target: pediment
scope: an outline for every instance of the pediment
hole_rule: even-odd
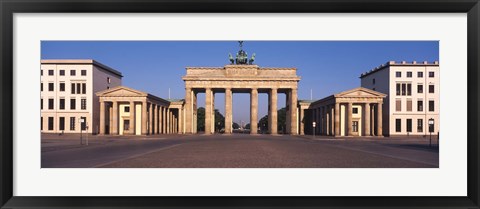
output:
[[[147,96],[147,93],[146,93],[136,90],[127,87],[121,86],[120,87],[116,87],[111,89],[100,92],[97,93],[97,96],[110,97],[130,97]]]
[[[386,95],[382,93],[365,88],[361,87],[353,89],[336,94],[335,93],[335,97],[385,97]]]

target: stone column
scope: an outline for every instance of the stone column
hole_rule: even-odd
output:
[[[305,116],[305,110],[301,108],[300,107],[299,116],[300,133],[299,134],[301,135],[305,135],[304,131],[305,127],[305,120],[304,122]]]
[[[371,124],[370,119],[370,103],[366,103],[364,104],[365,108],[364,122],[363,127],[364,125],[364,135],[366,136],[370,136],[370,122]]]
[[[178,111],[178,130],[179,128],[178,132],[181,134],[185,133],[183,131],[183,113],[182,108],[179,108]]]
[[[315,130],[316,135],[325,135],[325,126],[324,107],[322,107],[315,109],[316,111],[316,122],[317,124],[314,130]]]
[[[212,129],[212,92],[211,88],[206,88],[205,98],[205,134],[211,134],[212,132],[211,127]]]
[[[113,106],[113,112],[112,110],[113,116],[113,121],[112,121],[113,123],[111,124],[112,128],[112,134],[117,135],[118,135],[119,131],[118,133],[118,126],[119,122],[118,117],[119,119],[118,114],[118,102],[116,101],[111,102],[113,103],[112,108]]]
[[[198,118],[197,111],[198,113],[197,106],[197,92],[194,91],[192,95],[193,111],[194,115],[193,113],[193,133],[197,133],[197,125],[198,127],[197,120],[197,116]]]
[[[162,116],[163,120],[162,129],[163,134],[167,134],[167,129],[168,123],[167,112],[168,108],[167,107],[163,107],[162,110]]]
[[[100,128],[99,132],[100,135],[104,135],[105,133],[105,103],[102,99],[100,102]]]
[[[383,115],[382,117],[382,103],[377,103],[377,121],[378,125],[377,123],[378,131],[377,129],[378,136],[383,136],[383,129],[382,131],[383,126],[382,121],[383,123],[382,119]]]
[[[334,121],[335,119],[334,124],[335,131],[334,135],[336,136],[340,136],[340,105],[337,101],[335,104],[335,108],[334,113],[335,114]]]
[[[141,120],[142,128],[141,126],[142,134],[143,135],[147,135],[147,119],[148,121],[147,114],[147,103],[148,102],[144,101],[142,103],[142,116],[141,118],[142,122]]]
[[[166,133],[169,134],[171,133],[171,123],[170,110],[171,112],[170,108],[167,108],[166,111],[167,124],[166,127]]]
[[[134,101],[130,101],[130,106],[129,121],[130,125],[129,130],[130,130],[130,134],[134,135],[135,133],[135,108]]]
[[[227,134],[231,134],[232,132],[232,91],[230,88],[226,88],[225,91],[225,133]]]
[[[330,116],[329,105],[326,105],[325,108],[325,115],[326,131],[326,135],[330,135],[331,134],[330,129]]]
[[[289,92],[290,95],[289,98],[290,105],[289,103],[290,109],[290,124],[287,124],[287,126],[289,125],[290,126],[289,130],[291,135],[298,135],[298,128],[297,109],[298,100],[297,97],[297,89],[291,89]]]
[[[185,105],[184,107],[185,111],[185,132],[190,134],[193,133],[193,112],[192,93],[192,89],[190,88],[186,88]],[[161,131],[164,133],[164,130]],[[162,125],[163,127],[163,124]]]
[[[352,136],[352,103],[350,102],[348,103],[347,104],[347,115],[346,113],[347,117],[347,134],[348,136]]]
[[[277,134],[277,89],[271,89],[270,91],[269,98],[269,102],[270,106],[269,111],[269,128],[270,134]]]
[[[258,91],[256,88],[252,88],[251,91],[250,97],[251,95],[250,102],[250,133],[253,134],[257,134],[258,124]]]

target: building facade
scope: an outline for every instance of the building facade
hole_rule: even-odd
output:
[[[432,62],[399,62],[391,61],[376,68],[361,74],[361,86],[370,89],[386,94],[387,98],[383,106],[383,131],[385,135],[393,136],[420,135],[435,134],[439,133],[439,111],[440,104],[439,100],[440,80],[439,65],[438,61]],[[429,123],[434,123],[431,129]]]
[[[100,112],[99,100],[95,93],[104,90],[121,85],[122,74],[118,71],[113,69],[94,60],[87,59],[85,60],[41,60],[41,93],[40,97],[41,105],[41,133],[75,133],[86,132],[94,134],[99,133],[100,126],[99,122]]]

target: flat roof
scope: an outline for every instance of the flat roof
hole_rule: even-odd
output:
[[[91,64],[93,65],[101,68],[112,73],[121,77],[123,77],[122,73],[121,72],[116,70],[101,63],[92,59],[42,59],[41,62],[41,64]]]
[[[390,61],[386,63],[376,67],[373,69],[367,72],[362,73],[360,76],[360,78],[362,78],[379,71],[391,66],[439,66],[439,62],[438,61],[430,62],[425,61],[421,62],[411,61],[413,62],[408,62],[404,61],[400,62],[392,61]]]

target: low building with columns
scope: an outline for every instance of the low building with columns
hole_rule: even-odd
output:
[[[182,126],[182,122],[183,100],[166,100],[150,94],[123,86],[120,86],[95,93],[99,97],[100,107],[100,134],[121,135],[147,135],[160,134],[183,133]]]
[[[306,128],[312,135],[314,130],[316,135],[341,136],[383,136],[382,129],[382,107],[383,101],[386,96],[385,94],[361,87],[353,89],[329,96],[311,103],[305,102],[303,110],[308,106],[308,110],[302,113],[308,117],[301,117],[299,121],[304,121],[313,128]],[[311,123],[316,122],[316,126],[314,129]]]

